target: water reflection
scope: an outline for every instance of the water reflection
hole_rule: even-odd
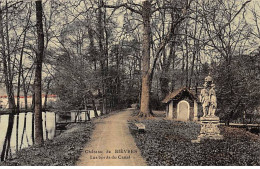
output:
[[[32,121],[33,117],[31,112],[27,112],[29,113],[20,113],[18,118],[15,114],[13,129],[11,137],[10,148],[13,154],[16,150],[16,145],[18,145],[18,149],[21,149],[29,146],[33,144],[32,135]],[[63,122],[64,122],[64,117],[60,114],[56,114],[56,116],[54,112],[43,112],[42,116],[43,120],[43,136],[44,140],[48,139],[52,139],[55,137],[56,131],[56,123]],[[0,154],[2,151],[3,145],[5,138],[7,130],[9,117],[8,115],[0,115]],[[89,120],[86,112],[67,112],[70,113],[66,116],[70,118],[69,119],[65,119],[67,123],[68,122],[74,122],[85,121]],[[94,112],[95,111],[91,110],[87,112],[89,113],[91,118],[95,117],[94,116]],[[18,120],[19,118],[18,129],[18,134],[17,131],[17,118]],[[100,115],[101,111],[98,111],[98,115]]]

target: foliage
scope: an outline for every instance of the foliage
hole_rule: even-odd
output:
[[[259,99],[260,101],[260,96],[259,89],[260,91],[259,82],[259,59],[260,61],[259,52],[248,55],[243,55],[235,56],[231,64],[227,66],[225,62],[221,62],[214,67],[214,76],[216,85],[218,101],[218,105],[219,109],[218,113],[223,119],[227,120],[231,120],[239,118],[242,118],[244,113],[250,113],[257,109],[260,104]]]

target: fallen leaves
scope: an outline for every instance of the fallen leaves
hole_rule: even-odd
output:
[[[38,166],[73,166],[76,162],[81,154],[82,150],[86,143],[90,140],[90,136],[94,126],[92,122],[86,122],[88,123],[74,124],[68,127],[69,129],[60,135],[56,137],[52,140],[46,141],[43,146],[33,146],[20,150],[14,159],[10,159],[5,162],[0,163],[0,165],[10,165],[15,166],[13,165],[33,166],[37,165]]]
[[[129,127],[138,147],[141,151],[142,155],[147,161],[148,165],[155,166],[166,166],[170,165],[187,166],[195,166],[208,165],[212,166],[241,165],[260,165],[260,145],[259,136],[252,134],[241,129],[236,129],[225,127],[221,127],[221,132],[224,136],[224,140],[206,140],[202,143],[196,144],[191,143],[191,140],[196,139],[199,134],[200,128],[199,124],[191,122],[181,122],[162,119],[163,120],[145,120],[143,119],[139,121],[135,120],[129,122]],[[138,133],[134,126],[133,126],[135,122],[140,122],[146,125],[146,133]]]

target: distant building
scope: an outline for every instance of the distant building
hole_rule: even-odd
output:
[[[166,97],[162,102],[166,104],[166,117],[170,119],[173,119],[183,121],[197,121],[198,119],[198,100],[196,95],[188,89],[186,88],[181,88],[179,89],[174,91],[167,96]]]
[[[0,107],[3,109],[7,109],[8,107],[8,96],[4,95],[5,96],[0,96]],[[47,105],[52,102],[53,102],[57,101],[57,97],[58,99],[57,95],[47,95]],[[20,96],[20,107],[21,109],[25,108],[25,98],[24,96]],[[28,108],[30,108],[32,104],[32,96],[27,96],[27,100]],[[45,95],[42,95],[42,104],[44,104],[45,100]],[[17,96],[15,96],[15,101],[17,104]]]

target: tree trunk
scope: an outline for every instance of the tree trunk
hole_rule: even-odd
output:
[[[105,70],[105,59],[107,59],[103,56],[105,55],[103,42],[104,40],[104,36],[103,19],[103,13],[102,8],[104,5],[104,4],[103,0],[99,0],[98,20],[98,36],[99,50],[100,50],[99,53],[101,69],[102,89],[102,109],[101,114],[106,114],[106,102],[105,93],[106,89]]]
[[[45,130],[46,140],[48,140],[48,136],[47,123],[47,112],[45,110],[44,114],[45,118],[44,125],[45,123]]]
[[[35,104],[35,93],[33,90],[32,97],[32,102],[31,106],[32,114],[32,125],[31,123],[32,129],[32,141],[34,145],[35,143],[35,114],[34,110]]]
[[[151,27],[150,23],[151,15],[151,2],[149,1],[144,1],[143,4],[142,14],[143,20],[143,42],[142,46],[143,50],[142,57],[142,84],[141,99],[141,103],[139,116],[146,117],[152,116],[152,114],[150,108],[150,92],[151,84],[150,67],[150,55],[151,35]]]
[[[43,11],[42,6],[42,1],[36,1],[36,22],[38,41],[38,49],[36,53],[36,59],[35,82],[35,105],[34,109],[35,115],[35,143],[38,144],[42,144],[43,142],[43,135],[42,116],[42,90],[41,92],[42,70],[43,53],[44,49],[44,37],[43,30],[42,15]]]
[[[191,66],[191,70],[189,84],[189,90],[192,86],[192,83],[194,83],[193,78],[195,79],[196,78],[192,76],[194,76],[194,66],[196,58],[196,56],[198,52],[198,45],[199,43],[197,39],[196,41],[195,37],[193,42],[194,42],[193,54]],[[194,36],[196,37],[197,32],[198,16],[197,11],[199,10],[197,9],[198,7],[196,3],[196,11],[195,9],[196,13],[195,11],[196,16],[195,21]],[[201,35],[201,30],[200,33]],[[199,37],[198,39],[200,39]],[[200,35],[199,36],[200,38]]]
[[[10,142],[13,129],[14,120],[15,110],[16,112],[14,95],[12,79],[12,75],[10,71],[10,57],[9,52],[6,56],[6,47],[4,34],[3,27],[3,15],[1,6],[2,6],[0,1],[0,37],[2,44],[1,43],[2,48],[1,50],[3,66],[4,80],[6,91],[8,98],[9,109],[11,112],[11,114],[9,116],[8,125],[5,139],[3,145],[3,147],[1,155],[1,161],[5,160],[7,157],[9,150],[10,146]]]
[[[120,101],[119,103],[120,99],[119,97],[120,95],[120,85],[121,87],[120,78],[120,61],[119,50],[119,46],[116,46],[116,51],[115,55],[116,59],[116,64],[117,76],[115,80],[116,86],[116,96],[114,102],[115,106],[114,104],[115,107],[119,107]]]
[[[23,39],[23,45],[21,51],[21,53],[19,63],[18,79],[17,90],[17,112],[16,127],[16,151],[17,153],[19,149],[18,148],[18,142],[19,122],[20,105],[20,95],[21,81],[22,67],[23,63],[22,65],[23,55],[24,50],[26,35],[26,31],[25,31]]]
[[[47,83],[46,94],[45,92],[44,106],[44,111],[48,111],[46,110],[47,108],[48,97],[50,86],[50,82],[51,84],[52,79],[49,79]]]
[[[186,75],[186,80],[185,87],[188,87],[189,77],[189,68],[188,70],[189,66],[188,67],[189,63],[189,57],[188,42],[188,25],[186,24],[188,24],[186,21],[185,34],[185,46],[186,52],[185,50],[186,54],[185,52],[186,56],[186,69],[185,67],[186,73],[185,71]]]
[[[95,72],[97,68],[97,62],[96,53],[97,55],[95,45],[94,38],[93,34],[94,32],[91,26],[91,24],[88,29],[89,40],[90,42],[89,47],[89,51],[92,62],[93,60],[94,68]]]
[[[193,54],[191,66],[191,72],[189,82],[189,88],[188,86],[189,90],[192,86],[192,81],[194,73],[194,66],[197,53],[197,49],[198,48],[194,47],[195,49],[194,50],[196,51],[193,51]],[[196,43],[195,46],[197,46]]]
[[[95,118],[96,117],[98,117],[97,109],[96,108],[95,101],[96,100],[92,99],[92,103],[94,111]]]
[[[160,77],[161,91],[162,95],[162,99],[163,99],[168,95],[169,91],[169,72],[171,64],[171,60],[172,61],[175,54],[174,47],[175,44],[172,41],[170,48],[170,50],[168,58],[166,58],[167,57],[165,53],[165,59],[164,59],[162,67],[162,76]]]
[[[8,124],[8,126],[5,139],[4,142],[2,151],[1,156],[1,161],[3,161],[8,158],[8,154],[10,146],[11,137],[13,129],[14,119],[14,115],[13,113],[9,115]]]
[[[22,131],[21,141],[19,149],[21,150],[23,143],[25,133],[26,129],[27,116],[27,112],[25,112],[24,119],[23,132]]]
[[[28,76],[24,77],[24,75],[22,72],[23,84],[23,90],[24,94],[25,108],[26,112],[29,111],[28,108],[28,93],[30,86],[31,85],[26,86],[26,77]],[[31,82],[33,75],[33,73],[31,73],[29,81],[29,84]],[[33,95],[34,97],[34,94]]]

